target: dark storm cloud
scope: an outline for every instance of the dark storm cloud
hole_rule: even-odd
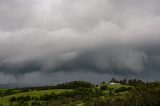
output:
[[[140,74],[143,76],[148,75],[148,73],[159,73],[160,65],[160,53],[159,49],[160,43],[160,10],[160,0],[125,0],[121,1],[117,0],[44,0],[0,0],[0,71],[2,76],[8,75],[9,76],[15,76],[28,75],[31,73],[56,73],[60,72],[69,73],[77,73],[81,72],[86,73],[88,72],[96,74],[113,74],[123,76]]]

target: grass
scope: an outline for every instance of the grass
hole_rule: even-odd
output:
[[[131,86],[119,84],[115,84],[113,85],[109,84],[108,87],[109,88],[118,89],[122,87],[127,87],[127,88]]]
[[[84,106],[84,103],[79,103],[81,104],[77,104],[76,106]]]
[[[59,94],[66,91],[70,92],[74,91],[71,89],[51,89],[53,90],[48,90],[36,91],[32,91],[21,93],[11,95],[0,98],[0,103],[4,105],[4,106],[8,106],[9,104],[9,98],[13,97],[13,96],[17,97],[30,95],[28,96],[31,96],[40,97],[41,95],[50,94],[52,93]]]
[[[3,97],[0,98],[0,104],[3,104],[3,106],[8,106],[9,104],[9,99],[14,96],[17,97],[23,96],[27,96],[28,95],[32,97],[32,96],[36,97],[40,97],[41,95],[50,94],[52,93],[59,94],[66,91],[68,92],[72,92],[74,90],[70,89],[54,89],[50,90],[46,90],[36,91],[37,90],[27,92],[19,93]],[[107,84],[108,90],[104,90],[103,93],[106,95],[101,97],[102,100],[106,98],[104,97],[109,97],[109,89],[113,89],[113,91],[122,87],[127,87],[127,88],[131,86],[119,84],[110,85],[112,84]],[[80,103],[75,106],[83,106],[84,104],[85,103]],[[99,89],[101,87],[99,86],[97,87],[95,87]],[[2,90],[6,90],[4,89],[0,89],[0,90],[4,91]],[[127,92],[123,92],[121,93],[125,93]]]
[[[112,84],[107,84],[108,89],[113,89],[113,92],[115,95],[114,90],[118,89],[122,87],[126,87],[127,88],[131,86],[119,84],[110,85]],[[104,96],[109,96],[109,90],[105,90],[102,92],[106,95]],[[125,94],[127,92],[120,92]],[[105,98],[103,96],[100,98]]]

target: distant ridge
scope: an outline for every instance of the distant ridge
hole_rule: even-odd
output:
[[[30,84],[26,84],[12,83],[8,83],[6,84],[0,84],[0,88],[17,88],[30,87],[34,87],[39,85]]]

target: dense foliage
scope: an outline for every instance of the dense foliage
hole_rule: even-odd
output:
[[[109,82],[115,83],[113,85],[109,84],[107,84],[104,82],[96,86],[90,83],[82,81],[75,81],[67,83],[61,84],[59,84],[55,86],[41,87],[27,88],[11,89],[1,90],[1,98],[5,98],[9,95],[11,95],[8,100],[9,104],[1,104],[0,106],[64,106],[62,105],[69,106],[74,106],[78,105],[85,106],[160,106],[160,82],[156,81],[157,82],[146,82],[146,83],[140,80],[132,79],[134,80],[128,79],[130,80],[123,79],[125,80],[119,80],[113,79]],[[55,93],[53,92],[51,93],[38,96],[34,95],[25,95],[17,96],[13,94],[17,93],[15,94],[20,94],[23,92],[28,92],[34,90],[38,91],[42,90],[46,90],[47,89],[70,89],[74,90],[72,92],[66,91],[65,91],[61,93]]]

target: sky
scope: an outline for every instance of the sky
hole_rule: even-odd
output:
[[[53,84],[61,82],[76,80],[83,80],[95,83],[102,81],[109,81],[112,77],[121,78],[137,78],[149,81],[154,80],[160,80],[160,24],[160,0],[0,0],[0,83],[14,83],[37,84]]]

